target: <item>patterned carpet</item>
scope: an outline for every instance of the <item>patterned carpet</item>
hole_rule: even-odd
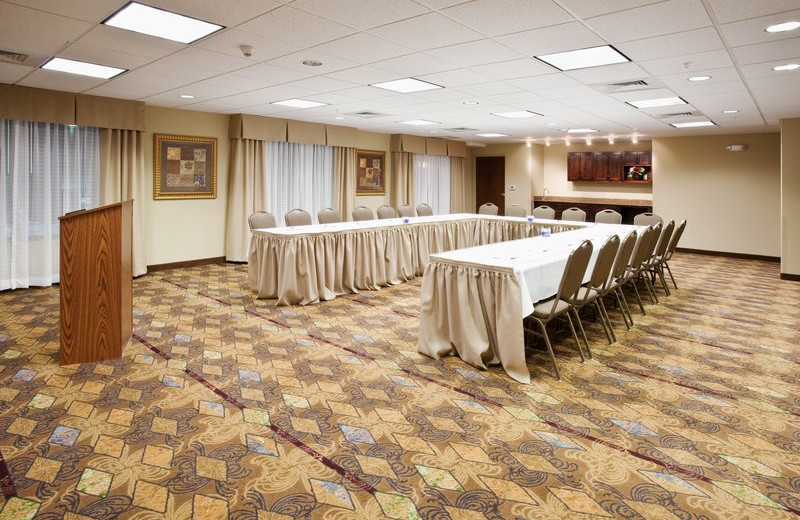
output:
[[[672,266],[681,289],[635,318],[638,326],[626,333],[618,312],[612,311],[619,342],[608,346],[598,322],[586,321],[595,359],[582,365],[566,336],[555,334],[563,382],[555,381],[548,358],[539,345],[530,346],[531,385],[519,385],[497,368],[478,372],[456,358],[435,361],[415,353],[419,281],[307,307],[274,307],[274,301],[253,301],[247,286],[246,266],[229,264],[156,272],[134,281],[134,338],[119,361],[63,367],[58,366],[58,288],[0,292],[0,519],[232,519],[243,520],[424,518],[432,520],[606,518],[647,519],[779,519],[800,517],[800,339],[800,284],[778,280],[778,264],[678,254]]]

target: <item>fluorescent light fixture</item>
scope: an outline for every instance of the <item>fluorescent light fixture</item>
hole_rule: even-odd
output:
[[[224,28],[220,25],[214,24],[168,11],[151,7],[134,2],[130,2],[103,22],[103,24],[157,37],[188,44]]]
[[[786,22],[769,26],[765,30],[766,32],[773,33],[783,32],[790,31],[796,29],[800,26],[800,22],[794,21],[789,21],[791,22]]]
[[[398,123],[401,124],[405,124],[415,126],[420,126],[440,124],[439,122],[430,121],[428,120],[419,119],[417,120],[402,121]]]
[[[401,93],[407,93],[444,88],[442,86],[412,78],[405,78],[403,79],[372,84],[370,86],[381,88]]]
[[[687,104],[687,102],[678,96],[674,97],[660,98],[626,102],[629,104],[639,109],[646,108],[651,108]]]
[[[310,108],[327,105],[327,103],[324,103],[307,100],[299,99],[289,99],[284,101],[273,102],[270,104],[274,104],[298,108]]]
[[[638,142],[638,136],[634,136],[636,135],[632,136],[631,141],[633,144],[637,144]]]
[[[592,139],[587,137],[585,140],[586,144],[590,146],[592,145]]]
[[[688,81],[697,82],[706,81],[711,79],[711,76],[703,75],[699,75],[701,76],[693,76],[688,78]]]
[[[791,64],[787,64],[773,67],[774,72],[775,71],[788,71],[795,70],[799,68],[800,68],[800,64],[794,63],[789,63]]]
[[[565,138],[565,145],[570,147],[571,143],[570,139]]]
[[[477,136],[482,137],[508,137],[508,135],[507,134],[497,133],[479,133],[481,134],[476,134]]]
[[[463,101],[462,104],[467,105],[477,105],[480,103],[477,101]]]
[[[551,142],[549,138],[545,140],[545,146],[549,147],[551,144]]]
[[[195,99],[195,95],[187,94],[180,94],[178,97],[182,99]]]
[[[615,139],[613,137],[609,137],[608,139],[608,143],[611,145],[613,145],[615,143]]]
[[[98,78],[109,79],[127,71],[125,69],[78,61],[62,58],[54,57],[40,67],[44,69]]]
[[[692,128],[697,127],[716,126],[712,121],[707,120],[705,121],[700,121],[677,123],[672,123],[671,126],[678,128]]]
[[[723,110],[722,113],[727,114],[734,114],[739,112],[739,110],[737,109],[733,109],[729,110]]]
[[[343,116],[335,116],[334,119],[337,120],[343,120],[346,118]]]
[[[567,133],[595,133],[598,131],[593,129],[587,128],[569,128],[571,129],[567,129]]]
[[[631,61],[610,45],[605,45],[596,47],[564,52],[535,56],[538,59],[562,71],[627,62]]]
[[[514,111],[495,113],[491,114],[502,117],[515,119],[516,118],[524,118],[536,116],[541,116],[541,114],[526,110],[521,111]]]

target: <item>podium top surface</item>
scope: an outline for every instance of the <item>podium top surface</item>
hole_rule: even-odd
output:
[[[81,209],[69,212],[57,218],[60,220],[72,218],[94,213],[104,211],[125,205],[133,203],[133,198],[125,201],[117,202],[102,206],[94,208],[88,209]]]

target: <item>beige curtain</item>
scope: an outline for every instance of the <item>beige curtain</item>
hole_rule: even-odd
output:
[[[355,206],[356,178],[357,172],[357,149],[352,147],[342,147],[336,146],[334,149],[334,198],[333,203],[341,215],[343,221],[350,220],[352,212]]]
[[[450,209],[451,213],[466,213],[473,212],[471,201],[471,194],[470,183],[466,175],[463,157],[450,157]]]
[[[145,181],[143,142],[143,133],[139,131],[102,128],[100,135],[100,201],[102,205],[133,199],[133,236],[132,245],[133,262],[132,269],[134,277],[147,273],[143,210],[148,185]]]
[[[405,204],[414,205],[413,158],[413,153],[405,152],[392,152],[391,184],[390,186],[392,195],[391,200],[393,206],[398,207]]]
[[[250,237],[248,218],[253,212],[266,210],[267,204],[266,170],[266,141],[232,138],[231,143],[229,166],[229,181],[227,215],[226,245],[225,249],[227,261],[246,262],[248,259],[248,252]]]

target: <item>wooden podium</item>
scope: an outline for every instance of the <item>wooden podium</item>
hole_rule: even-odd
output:
[[[60,365],[120,358],[132,334],[132,243],[133,201],[129,200],[89,210],[76,211],[60,217]]]

